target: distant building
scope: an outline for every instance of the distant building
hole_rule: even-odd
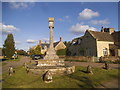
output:
[[[0,59],[2,59],[3,58],[2,53],[2,48],[0,48]]]
[[[103,28],[102,26],[101,32],[89,30],[86,30],[85,34],[84,35],[84,36],[76,38],[72,40],[72,44],[69,48],[70,54],[73,56],[94,56],[98,57],[105,56],[120,56],[120,37],[118,40],[118,36],[120,36],[120,32],[116,32],[115,33],[114,28]]]
[[[64,43],[62,41],[62,37],[60,37],[60,41],[56,42],[54,42],[54,47],[56,51],[61,49],[65,49],[66,47]],[[40,40],[38,45],[42,46],[41,47],[41,53],[44,54],[46,53],[49,47],[49,43],[45,42],[43,44],[42,40]],[[35,47],[31,47],[35,49],[36,46],[33,46]]]

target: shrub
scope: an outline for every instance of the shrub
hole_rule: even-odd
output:
[[[66,49],[59,49],[61,50],[57,50],[57,55],[66,55]]]

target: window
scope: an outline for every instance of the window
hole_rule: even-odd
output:
[[[104,56],[108,55],[108,51],[107,48],[104,48],[103,50],[103,54]]]
[[[78,40],[78,44],[80,44],[81,40],[79,38]]]

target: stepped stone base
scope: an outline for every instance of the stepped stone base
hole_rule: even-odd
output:
[[[53,66],[47,66],[49,67],[45,66],[40,67],[36,66],[30,66],[29,68],[30,72],[36,74],[37,75],[41,75],[41,76],[47,71],[51,71],[52,75],[57,75],[55,76],[64,75],[71,74],[75,72],[75,66],[57,66],[59,67]]]
[[[59,59],[47,60],[41,59],[43,60],[38,60],[37,62],[37,66],[64,66],[64,60],[63,59]]]

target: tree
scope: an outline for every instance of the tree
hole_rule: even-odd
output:
[[[34,48],[31,48],[29,49],[30,55],[41,55],[41,47],[42,46],[38,45]]]
[[[17,50],[17,54],[20,55],[27,55],[27,52],[21,49],[19,50]]]
[[[12,34],[8,34],[8,35],[5,41],[4,40],[3,51],[5,56],[10,59],[11,57],[12,59],[13,54],[14,56],[15,50],[15,45],[14,38]]]
[[[39,45],[38,44],[34,50],[35,54],[37,55],[41,55],[41,46]]]

